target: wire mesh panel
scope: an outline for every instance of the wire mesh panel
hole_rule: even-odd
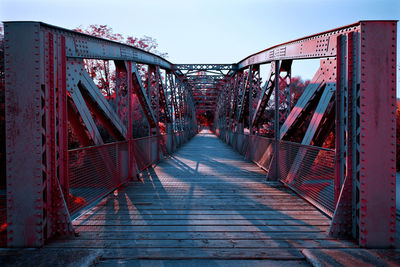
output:
[[[120,165],[120,156],[123,151],[127,150],[127,146],[126,142],[122,142],[86,148],[71,150],[69,152],[69,196],[66,197],[69,210],[72,216],[94,201],[105,195],[122,183]]]
[[[159,161],[160,157],[159,153],[160,153],[159,149],[159,145],[161,142],[162,141],[161,136],[152,136],[150,137],[149,137],[151,144],[151,159],[152,163],[155,163]]]
[[[328,215],[332,217],[335,208],[334,195],[335,150],[333,150],[284,141],[280,141],[279,146],[279,173],[280,181],[282,182]],[[275,142],[273,139],[259,136],[252,136],[230,132],[230,136],[231,144],[234,149],[263,168],[269,170],[271,162],[274,156]]]
[[[274,146],[273,145],[273,140],[269,138],[257,136],[252,136],[250,137],[252,141],[250,142],[251,148],[251,160],[258,164],[260,166],[267,170],[269,169],[270,163],[272,159]]]
[[[237,141],[237,133],[232,133],[231,140],[231,144],[232,148],[236,150],[237,148],[236,149]]]
[[[246,157],[246,158],[251,159],[250,154],[250,146],[249,141],[250,143],[249,135],[242,134],[242,145],[239,152]]]
[[[168,154],[172,153],[174,150],[173,139],[173,135],[171,134],[167,134],[163,136],[166,138],[166,143]]]
[[[279,171],[282,182],[330,216],[332,216],[335,208],[334,197],[334,181],[335,159],[335,151],[311,146],[307,146],[289,142],[281,141],[279,144]]]
[[[152,141],[151,137],[142,137],[144,138],[140,138],[134,139],[132,143],[133,147],[134,155],[138,169],[143,170],[152,164],[153,160],[152,159]]]

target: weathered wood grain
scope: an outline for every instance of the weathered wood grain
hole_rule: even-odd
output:
[[[278,182],[267,182],[265,172],[252,163],[247,161],[214,136],[209,134],[199,134],[176,153],[157,165],[144,171],[139,180],[117,190],[101,201],[97,205],[75,220],[74,224],[79,236],[74,238],[60,239],[49,244],[48,247],[61,248],[103,249],[102,259],[266,259],[303,260],[302,248],[351,248],[356,246],[353,242],[336,240],[327,236],[330,220],[301,198]]]

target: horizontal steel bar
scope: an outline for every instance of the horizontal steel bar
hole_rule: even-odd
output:
[[[4,24],[39,24],[41,28],[56,32],[66,38],[66,56],[74,58],[99,59],[108,60],[129,60],[144,64],[157,65],[165,69],[172,69],[172,63],[157,55],[129,45],[113,41],[66,29],[41,22],[29,21],[9,21]]]
[[[237,63],[238,69],[242,69],[247,67],[250,65],[267,63],[275,60],[292,59],[305,59],[314,58],[331,57],[336,56],[336,40],[338,35],[351,31],[359,31],[361,23],[366,22],[367,23],[371,21],[361,21],[345,26],[326,31],[301,38],[271,47],[249,56]],[[396,22],[393,20],[388,20],[391,22]]]
[[[224,70],[236,70],[237,68],[236,64],[175,64],[173,67],[174,69],[179,70]]]

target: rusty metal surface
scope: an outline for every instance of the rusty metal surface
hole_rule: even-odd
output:
[[[269,172],[268,179],[279,178],[288,186],[329,215],[334,214],[332,232],[352,232],[352,236],[364,247],[387,247],[395,244],[395,103],[396,21],[361,21],[356,23],[275,46],[247,57],[236,65],[206,64],[179,65],[175,69],[171,63],[155,55],[124,45],[37,22],[5,22],[7,177],[7,246],[40,246],[54,235],[72,235],[69,210],[76,214],[75,198],[90,203],[168,154],[179,148],[197,132],[196,117],[200,113],[213,117],[215,133],[237,151]],[[107,92],[107,99],[97,90],[95,82],[83,69],[83,59],[114,60],[117,68],[116,101]],[[290,89],[292,60],[321,58],[321,66],[292,109]],[[270,63],[273,70],[262,91],[260,81],[260,64]],[[82,149],[68,152],[68,141],[70,128],[74,135]],[[100,188],[97,194],[77,188]],[[136,63],[148,65],[136,70]],[[336,151],[315,146],[336,147]],[[166,76],[163,84],[160,68]],[[256,135],[263,134],[274,139],[264,138]],[[148,136],[140,139],[133,139],[133,136]],[[137,99],[139,103],[134,110],[133,104]],[[162,125],[166,135],[160,134]]]
[[[373,22],[367,23],[361,22],[360,71],[361,83],[360,100],[360,157],[359,198],[360,237],[359,241],[362,246],[384,247],[389,244],[394,245],[395,241],[396,206],[395,199],[396,165],[395,146],[396,142],[395,125],[396,93],[396,22]]]
[[[336,236],[351,236],[363,247],[387,247],[394,246],[395,220],[395,106],[396,79],[395,75],[396,49],[396,21],[361,21],[353,24],[302,38],[275,46],[250,56],[238,63],[238,72],[230,79],[242,81],[237,85],[228,83],[219,97],[214,122],[215,133],[232,145],[240,153],[251,159],[251,148],[256,141],[250,135],[263,135],[267,137],[277,137],[274,141],[275,147],[272,151],[268,152],[271,156],[268,179],[282,179],[297,192],[315,203],[330,216],[335,215],[330,232]],[[252,120],[247,120],[247,108],[243,109],[251,93],[246,86],[246,76],[261,64],[269,63],[278,66],[288,60],[320,58],[320,65],[312,80],[303,91],[285,98],[287,88],[291,86],[289,79],[281,86],[274,85],[275,92],[272,96],[272,84],[283,80],[269,77],[258,99],[258,106]],[[313,162],[326,152],[321,148],[296,147],[296,144],[286,142],[292,142],[321,147],[336,149],[323,156],[326,165],[318,166]],[[234,111],[230,115],[232,100],[226,101],[226,95],[236,95]],[[289,114],[285,113],[286,108],[291,105],[292,101],[296,103]],[[287,118],[281,127],[282,119],[277,115],[282,115]],[[282,165],[285,160],[289,162],[287,167]],[[309,190],[301,189],[309,186]],[[283,174],[281,168],[286,168]],[[250,137],[243,135],[249,133]],[[329,196],[325,202],[325,196]]]
[[[156,55],[125,45],[37,22],[6,22],[6,90],[8,183],[7,198],[7,224],[2,223],[8,230],[7,246],[24,246],[37,247],[56,235],[72,235],[70,215],[102,196],[128,178],[134,177],[138,171],[160,159],[160,155],[172,151],[195,133],[195,115],[191,94],[186,84],[170,86],[169,93],[179,98],[175,110],[176,118],[168,118],[170,98],[160,102],[158,98],[161,87],[159,69],[171,69],[171,64]],[[87,59],[115,60],[117,75],[115,88],[106,93],[98,88],[98,80],[86,71]],[[159,128],[162,116],[166,117],[165,131],[176,136],[164,141]],[[144,143],[133,140],[134,135],[139,136],[153,135]],[[136,69],[136,62],[150,64],[146,68]],[[147,74],[150,79],[146,87],[141,80]],[[179,126],[179,133],[170,126],[171,122]],[[134,93],[139,96],[140,105],[136,102]],[[81,149],[68,152],[68,147]],[[124,149],[118,141],[124,141]],[[22,161],[25,167],[19,168]],[[92,185],[94,191],[89,190]]]

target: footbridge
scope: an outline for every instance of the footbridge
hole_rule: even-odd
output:
[[[396,21],[362,21],[274,46],[254,54],[234,64],[174,64],[157,55],[126,45],[39,22],[5,22],[5,39],[7,176],[3,187],[4,197],[1,203],[1,235],[2,255],[32,258],[33,253],[64,253],[71,259],[73,254],[110,263],[133,260],[215,260],[253,260],[282,260],[294,264],[307,264],[304,260],[323,259],[325,264],[345,264],[343,255],[355,255],[353,263],[370,262],[395,264],[399,257],[396,247]],[[294,86],[292,66],[301,60],[320,60],[314,78],[302,88]],[[109,62],[115,75],[110,95],[99,89],[99,78],[91,73],[87,63],[96,61]],[[40,250],[16,250],[28,247]],[[386,249],[370,251],[362,248]]]

